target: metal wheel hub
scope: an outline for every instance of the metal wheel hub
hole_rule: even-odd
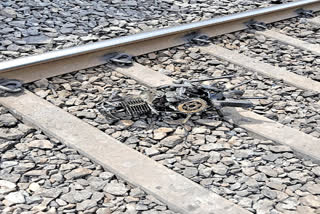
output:
[[[185,113],[187,114],[200,112],[206,109],[208,106],[206,101],[202,99],[194,99],[187,101],[180,104],[179,104],[177,108],[179,112]]]

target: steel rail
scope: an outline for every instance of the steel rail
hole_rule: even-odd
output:
[[[45,77],[49,77],[99,65],[106,63],[105,54],[116,52],[125,52],[135,56],[179,45],[189,42],[185,37],[189,33],[193,32],[206,34],[211,37],[244,29],[246,28],[244,22],[254,19],[258,21],[262,21],[269,23],[297,16],[296,9],[312,9],[316,11],[320,10],[320,0],[303,0],[301,1],[293,2],[270,7],[257,9],[198,22],[160,29],[148,32],[144,32],[136,34],[89,44],[79,46],[16,59],[9,61],[0,62],[0,77],[17,78],[29,82]]]

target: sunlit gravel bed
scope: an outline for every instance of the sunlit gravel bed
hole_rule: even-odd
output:
[[[129,213],[156,214],[160,213],[173,214],[166,206],[153,197],[119,179],[113,173],[106,171],[99,165],[93,163],[87,158],[81,155],[73,149],[68,148],[57,140],[49,138],[41,132],[21,123],[4,108],[0,106],[0,209],[0,213],[6,214],[13,213],[37,213],[41,212],[50,214],[61,213],[95,213],[100,214],[119,213]]]
[[[222,1],[216,0],[146,0],[139,1],[135,0],[111,0],[101,1],[79,0],[66,0],[62,1],[58,0],[30,1],[9,0],[0,2],[0,61],[16,58],[23,56],[46,52],[58,49],[66,48],[78,45],[136,33],[152,29],[156,29],[180,24],[193,22],[248,10],[272,5],[270,0],[238,0],[234,1],[226,0]],[[284,0],[283,3],[288,2]]]
[[[176,79],[182,78],[189,79],[196,79],[233,74],[237,76],[231,80],[223,80],[227,87],[233,86],[252,79],[252,81],[238,88],[239,89],[246,91],[245,97],[267,97],[267,99],[255,100],[251,100],[256,106],[252,109],[257,113],[262,114],[267,117],[283,124],[300,130],[316,137],[320,137],[319,121],[320,105],[320,96],[316,93],[295,88],[285,84],[246,70],[240,67],[218,59],[209,55],[201,54],[199,48],[193,47],[186,49],[182,47],[172,49],[168,51],[162,51],[156,54],[150,54],[144,57],[140,57],[138,61],[145,65],[149,66],[153,69],[168,75]]]
[[[276,66],[286,68],[288,71],[311,78],[317,81],[320,81],[320,57],[307,51],[302,50],[282,43],[276,41],[270,40],[261,35],[257,35],[253,32],[247,31],[243,31],[235,33],[224,35],[220,37],[213,39],[214,43],[222,46],[230,50],[238,51],[238,52],[247,56],[261,60],[263,62]]]
[[[110,124],[97,109],[97,105],[104,97],[109,98],[113,90],[120,90],[122,95],[131,94],[132,96],[138,95],[145,89],[134,81],[111,71],[105,67],[101,67],[46,80],[39,81],[29,86],[35,93],[119,140],[128,146],[148,156],[162,164],[224,197],[253,212],[260,213],[307,212],[320,212],[319,195],[319,174],[320,166],[296,157],[288,147],[276,145],[271,141],[251,138],[246,131],[223,121],[214,120],[208,125],[201,124],[201,116],[194,116],[186,125],[173,125],[168,121],[153,117],[147,117],[143,116],[139,119],[123,120]]]
[[[320,31],[320,26],[318,26],[308,23],[307,18],[291,18],[291,19],[278,22],[271,24],[270,24],[271,29],[278,31],[285,34],[313,44],[318,44],[320,40],[320,34],[319,29]],[[318,17],[320,14],[316,12],[315,17]]]

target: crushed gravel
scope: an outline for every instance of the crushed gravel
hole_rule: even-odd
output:
[[[207,77],[227,75],[233,74],[237,76],[231,80],[224,80],[227,86],[232,86],[252,79],[252,81],[238,88],[247,92],[244,96],[251,97],[266,97],[269,99],[251,100],[256,105],[253,111],[283,124],[300,130],[316,137],[320,137],[319,123],[320,103],[320,97],[317,93],[306,91],[289,86],[280,81],[276,81],[227,62],[216,58],[207,54],[202,54],[197,46],[189,48],[180,47],[140,57],[137,61],[159,72],[161,72],[176,79],[182,78],[189,79],[199,79]]]
[[[52,78],[41,80],[26,87],[41,97],[58,106],[162,164],[254,213],[320,213],[320,166],[311,162],[297,157],[288,147],[276,145],[271,141],[252,138],[246,131],[223,121],[213,121],[210,125],[200,124],[198,116],[193,117],[191,121],[183,127],[153,118],[143,117],[137,120],[123,120],[111,125],[97,110],[97,104],[105,97],[109,97],[113,90],[120,90],[122,95],[138,95],[145,89],[134,81],[110,70],[103,66]],[[5,109],[0,106],[0,211],[11,213],[34,213],[38,212],[57,213],[140,213],[144,214],[173,213],[163,204],[139,189],[132,186],[73,150],[18,121]],[[205,19],[269,5],[270,1],[211,1],[195,0],[185,1],[159,0],[138,2],[134,0],[127,1],[113,0],[95,2],[82,0],[72,1],[4,1],[0,3],[0,48],[0,61],[21,57],[136,33],[142,31],[197,21]],[[268,96],[268,100],[262,101],[252,110],[319,138],[319,95],[311,94],[269,79],[262,80],[260,76],[251,73],[231,64],[201,54],[195,49],[187,51],[183,46],[181,50],[167,51],[138,58],[142,63],[175,78],[187,78],[238,72],[244,75],[234,79],[232,84],[254,76],[253,81],[241,88]],[[290,71],[308,75],[317,80],[317,58],[309,53],[299,51],[266,41],[276,61],[269,60],[265,57],[266,62],[281,66],[289,66],[281,63],[284,55],[295,64],[295,58],[305,59],[301,65],[289,67]],[[237,48],[238,42],[231,42],[238,37],[228,36],[224,38]],[[250,47],[261,49],[258,42],[252,42]]]
[[[206,1],[202,0],[148,0],[139,1],[133,0],[108,0],[104,1],[74,0],[58,1],[60,0],[30,1],[9,0],[0,2],[0,61],[3,61],[20,57],[30,55],[71,47],[92,42],[99,41],[126,35],[133,34],[143,31],[198,21],[224,15],[245,11],[251,9],[273,5],[269,0],[250,1],[246,0],[238,0],[234,1],[226,0],[223,1],[213,0]],[[282,0],[284,3],[289,1]]]
[[[36,86],[39,82],[29,86],[34,92],[76,116],[84,120],[132,148],[145,154],[162,164],[254,213],[319,212],[319,193],[312,190],[320,184],[318,171],[320,166],[313,163],[297,157],[289,147],[277,145],[271,141],[253,138],[244,130],[223,121],[213,121],[209,124],[201,124],[201,116],[195,116],[184,126],[171,124],[158,118],[148,117],[131,120],[122,120],[110,125],[97,109],[97,104],[103,99],[102,95],[109,97],[114,89],[119,90],[124,94],[130,91],[134,95],[141,93],[145,89],[134,81],[110,70],[104,66],[85,70],[80,72],[49,79],[43,87]],[[182,65],[194,66],[192,64],[183,63]]]
[[[224,47],[230,50],[238,51],[240,53],[250,57],[255,58],[263,62],[279,67],[285,68],[289,71],[294,73],[308,77],[317,81],[320,81],[320,74],[319,69],[320,61],[320,57],[308,51],[301,50],[292,46],[281,43],[277,41],[273,40],[267,38],[262,35],[257,35],[253,32],[249,31],[242,31],[231,34],[227,34],[222,36],[218,38],[213,39],[215,43]]]
[[[307,42],[314,44],[318,44],[320,40],[320,31],[319,33],[320,26],[318,26],[311,24],[307,21],[307,18],[293,18],[279,22],[274,23],[269,25],[272,29],[280,32],[292,37],[294,37]],[[320,14],[316,12],[315,17],[318,17]]]
[[[112,173],[105,170],[99,165],[93,163],[87,158],[81,155],[73,149],[68,148],[57,140],[48,137],[40,131],[38,131],[20,122],[14,117],[4,108],[0,106],[0,213],[46,213],[50,214],[63,213],[92,213],[103,214],[116,213],[167,214],[174,214],[175,212],[170,211],[167,207],[152,196],[118,178]]]

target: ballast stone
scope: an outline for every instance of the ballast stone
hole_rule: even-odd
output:
[[[77,168],[65,175],[63,176],[67,179],[75,179],[84,177],[91,174],[92,172],[92,170],[85,168]]]
[[[29,143],[28,144],[29,147],[32,148],[47,149],[51,149],[55,146],[48,140],[36,140],[32,141]]]
[[[128,191],[127,187],[122,183],[118,183],[115,182],[107,184],[105,188],[104,189],[105,192],[109,193],[114,195],[121,196],[125,195]]]
[[[160,145],[161,144],[167,147],[172,148],[174,147],[183,141],[183,136],[178,135],[175,135],[167,137],[160,141]]]
[[[0,11],[0,15],[4,16],[8,18],[16,18],[17,14],[15,10],[12,8],[9,7],[5,8]]]
[[[48,44],[52,43],[53,39],[49,37],[44,35],[39,35],[41,36],[31,36],[26,38],[25,40],[27,44],[32,45],[37,45]]]
[[[17,119],[10,114],[3,114],[1,115],[0,116],[0,127],[1,127],[5,126],[3,127],[15,126],[17,123],[18,122]]]
[[[18,192],[13,192],[7,195],[5,198],[11,206],[12,205],[17,204],[21,204],[25,203],[25,197],[20,191]]]

